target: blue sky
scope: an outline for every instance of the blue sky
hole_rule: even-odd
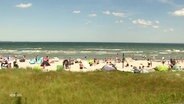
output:
[[[48,41],[71,42],[144,42],[179,43],[184,43],[184,0],[0,0],[0,41]]]

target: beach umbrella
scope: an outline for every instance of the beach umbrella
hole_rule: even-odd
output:
[[[108,71],[112,71],[117,69],[111,65],[104,65],[102,68],[102,70]]]

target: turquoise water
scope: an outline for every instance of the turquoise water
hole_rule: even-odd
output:
[[[25,55],[28,57],[33,57],[37,55],[43,56],[47,55],[51,57],[67,58],[71,57],[72,58],[83,58],[86,56],[92,58],[96,57],[97,58],[113,58],[117,56],[121,57],[123,53],[124,53],[126,57],[141,58],[145,57],[160,59],[161,57],[170,58],[182,58],[184,55],[184,44],[171,44],[151,43],[101,43],[81,42],[0,42],[0,54],[6,56],[21,55]]]

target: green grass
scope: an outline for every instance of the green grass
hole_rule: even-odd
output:
[[[9,94],[17,92],[22,94],[21,100],[22,104],[184,104],[184,72],[158,72],[146,74],[138,74],[119,72],[98,72],[76,73],[63,71],[55,72],[41,72],[29,70],[0,70],[0,104],[14,104],[16,98],[10,97]]]

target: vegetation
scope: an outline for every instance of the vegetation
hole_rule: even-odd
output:
[[[94,72],[78,73],[62,71],[52,72],[42,72],[31,70],[19,70],[21,69],[11,70],[0,70],[0,104],[184,104],[184,72],[159,72],[144,74],[137,74],[121,72],[115,71],[117,72]],[[16,92],[22,95],[20,98],[9,96]]]

